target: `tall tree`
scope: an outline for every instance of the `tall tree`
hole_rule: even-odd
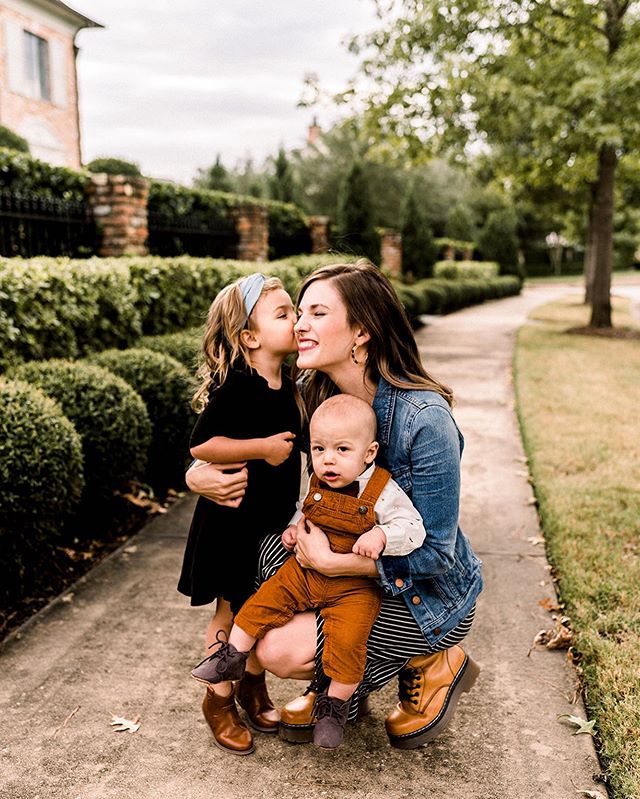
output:
[[[222,163],[220,154],[217,154],[215,163],[206,169],[199,169],[198,174],[194,181],[194,185],[198,188],[208,189],[229,192],[233,191],[233,185],[227,170]]]
[[[460,158],[466,157],[469,142],[478,141],[510,153],[512,174],[521,181],[531,174],[556,185],[576,167],[583,185],[580,200],[588,212],[586,241],[593,266],[591,326],[608,328],[611,324],[610,291],[615,177],[618,161],[640,145],[640,116],[628,110],[640,106],[640,3],[632,0],[564,0],[563,4],[549,0],[399,0],[378,8],[383,27],[352,45],[364,55],[363,68],[376,87],[368,94],[367,111],[369,126],[381,136],[404,140],[403,149],[415,154],[426,148],[454,147]]]
[[[339,240],[338,247],[350,250],[357,255],[364,255],[374,263],[378,263],[380,250],[379,239],[374,227],[371,201],[365,171],[361,162],[355,161],[346,175],[341,188],[338,207],[337,224]]]
[[[410,186],[408,193],[403,204],[401,233],[402,237],[402,270],[405,275],[411,274],[415,279],[432,277],[437,253],[431,229],[420,205],[416,182],[414,181]]]
[[[295,202],[296,196],[296,191],[294,175],[285,150],[281,147],[274,161],[274,171],[269,180],[269,189],[271,198],[283,202]]]

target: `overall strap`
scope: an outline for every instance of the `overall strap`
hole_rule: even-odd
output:
[[[391,473],[382,467],[376,466],[373,473],[360,497],[361,501],[365,501],[375,505],[380,495],[391,477]]]

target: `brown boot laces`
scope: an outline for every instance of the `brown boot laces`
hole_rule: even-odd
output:
[[[418,698],[422,681],[422,672],[411,668],[406,668],[400,673],[399,692],[399,697],[402,702],[406,700],[414,705],[418,705]]]

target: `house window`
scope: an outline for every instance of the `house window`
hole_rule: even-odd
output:
[[[31,97],[47,100],[51,100],[49,66],[49,46],[46,40],[25,30],[24,35],[25,81],[26,94]]]

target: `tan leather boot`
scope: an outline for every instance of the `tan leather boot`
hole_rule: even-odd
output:
[[[233,692],[228,696],[219,696],[211,690],[207,690],[202,707],[204,716],[212,731],[215,743],[220,749],[236,755],[246,755],[252,753],[255,749],[251,732],[240,719],[237,709]]]
[[[415,748],[432,740],[445,730],[452,718],[461,693],[471,690],[480,670],[478,665],[465,654],[461,647],[456,645],[439,653],[412,658],[400,674],[399,703],[386,718],[385,725],[392,746],[403,749]]]
[[[302,695],[290,701],[281,709],[279,734],[281,739],[293,743],[307,743],[312,741],[315,724],[313,714],[317,693],[312,683]],[[357,720],[359,720],[370,713],[369,697],[367,696],[359,702]]]
[[[273,704],[268,694],[264,671],[257,676],[245,671],[244,677],[235,685],[235,694],[238,704],[245,710],[250,725],[256,730],[267,733],[278,733],[280,714]]]

